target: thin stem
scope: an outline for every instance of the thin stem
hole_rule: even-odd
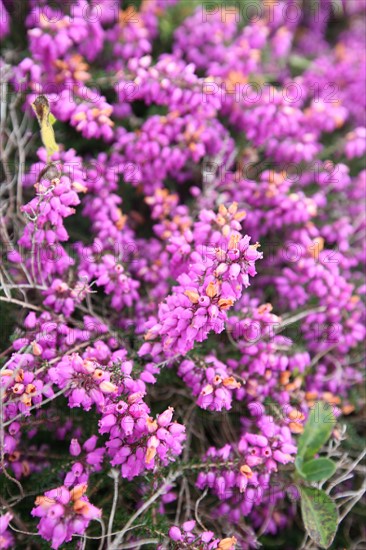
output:
[[[43,308],[18,300],[11,298],[0,296],[0,301],[11,303],[22,306],[23,308],[30,309],[36,311],[44,312],[45,311]]]
[[[206,488],[202,494],[197,500],[195,504],[195,517],[197,522],[205,532],[207,529],[204,525],[202,521],[200,520],[198,512],[199,506],[199,505],[204,498],[206,497],[208,490],[207,486]]]
[[[278,333],[288,326],[295,323],[300,320],[312,314],[326,311],[326,307],[322,306],[321,307],[315,308],[314,309],[305,311],[293,316],[283,320],[278,329],[276,332]]]
[[[128,549],[135,549],[147,544],[155,544],[159,543],[159,539],[149,538],[151,539],[145,539],[128,543],[123,544],[119,546],[119,550]]]
[[[339,524],[342,522],[352,509],[363,496],[366,492],[366,484],[365,482],[363,486],[355,495],[355,496],[342,514],[339,519]]]
[[[128,521],[124,527],[115,538],[112,544],[108,546],[108,550],[119,550],[122,541],[125,534],[129,528],[141,514],[147,510],[166,490],[168,486],[180,476],[181,476],[184,471],[180,470],[168,476],[168,477],[158,491],[155,492],[137,511]]]
[[[106,536],[105,532],[105,528],[104,521],[101,519],[97,519],[101,526],[101,541],[99,545],[98,550],[102,550],[104,545],[104,540]],[[85,538],[87,538],[86,536]]]
[[[112,469],[110,473],[110,477],[112,477],[114,481],[114,493],[112,506],[111,511],[109,518],[107,536],[107,541],[108,547],[111,543],[112,539],[112,532],[114,519],[118,500],[119,478],[119,474],[118,470],[114,469]]]
[[[361,460],[365,457],[366,453],[366,449],[364,449],[360,454],[356,460],[347,468],[346,472],[332,482],[328,488],[326,492],[329,494],[333,488],[334,488],[341,483],[352,477],[352,473],[355,468]]]

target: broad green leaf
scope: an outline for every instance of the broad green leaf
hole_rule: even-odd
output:
[[[313,541],[319,546],[326,549],[332,544],[337,530],[338,522],[338,514],[336,506],[332,499],[323,491],[309,487],[301,487],[301,508],[304,525],[308,534]]]
[[[333,414],[332,406],[322,402],[317,402],[311,411],[303,432],[298,441],[298,456],[303,458],[305,460],[312,458],[328,440],[332,432],[335,422],[335,418]]]
[[[299,473],[305,477],[307,481],[313,482],[320,481],[328,479],[333,475],[336,470],[336,465],[331,459],[324,457],[319,458],[311,460],[302,464]]]

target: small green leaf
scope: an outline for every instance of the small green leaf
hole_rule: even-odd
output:
[[[317,402],[311,411],[303,432],[298,441],[298,456],[306,460],[312,458],[328,440],[332,432],[335,422],[335,418],[333,414],[332,406],[322,402]]]
[[[49,115],[49,121],[51,125],[53,125],[57,122],[57,118],[51,113]]]
[[[301,487],[301,508],[303,521],[307,532],[310,537],[316,544],[322,548],[329,548],[333,541],[337,530],[338,520],[338,514],[336,506],[332,499],[323,491],[309,487]]]
[[[335,473],[336,469],[336,465],[331,459],[324,457],[319,457],[321,458],[313,459],[301,465],[301,470],[298,472],[305,477],[307,481],[313,482],[320,481],[328,479]]]

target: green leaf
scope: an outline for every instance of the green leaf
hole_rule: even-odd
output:
[[[335,422],[335,418],[333,414],[332,406],[322,402],[317,402],[311,411],[303,432],[298,441],[298,456],[306,460],[312,458],[328,440],[332,432]]]
[[[301,472],[299,469],[299,473],[305,477],[307,481],[313,482],[320,481],[328,479],[335,473],[336,469],[336,465],[331,459],[324,457],[313,459],[301,465]]]
[[[295,467],[299,474],[302,475],[303,475],[302,466],[303,468],[303,463],[304,461],[302,457],[298,456],[297,456],[295,460]]]
[[[332,499],[323,491],[309,487],[301,487],[301,508],[304,525],[309,536],[316,544],[322,548],[328,548],[333,542],[337,530],[338,520],[338,514],[336,506]]]
[[[51,113],[49,115],[49,121],[51,125],[53,125],[57,122],[57,118]]]

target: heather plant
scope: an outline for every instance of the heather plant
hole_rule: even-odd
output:
[[[363,437],[365,400],[363,377],[365,326],[365,237],[366,143],[365,96],[365,0],[290,0],[243,2],[179,0],[0,0],[1,75],[0,300],[2,319],[0,362],[0,548],[208,550],[362,548],[365,543],[365,454]]]

